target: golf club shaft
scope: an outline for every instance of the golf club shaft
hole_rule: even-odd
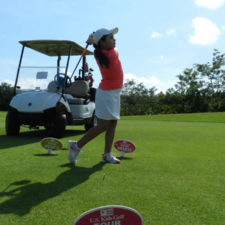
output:
[[[87,44],[81,55],[81,56],[73,72],[70,78],[72,78],[80,62],[82,58],[86,52],[89,45],[90,44]]]

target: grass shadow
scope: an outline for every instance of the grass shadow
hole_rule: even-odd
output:
[[[0,148],[1,150],[14,147],[21,146],[28,144],[37,143],[35,142],[40,142],[40,140],[46,137],[48,137],[47,132],[44,130],[32,130],[30,131],[21,132],[19,135],[20,136],[14,136],[0,135]],[[79,135],[83,134],[86,132],[83,130],[66,130],[64,137],[68,137],[72,136],[75,137]],[[67,150],[65,147],[63,150]]]
[[[68,164],[63,165],[60,167],[66,167],[70,169],[61,174],[54,180],[48,183],[43,183],[39,182],[35,183],[30,183],[30,181],[23,181],[25,180],[15,182],[7,186],[4,190],[0,192],[0,196],[9,196],[13,197],[1,203],[0,204],[0,214],[14,214],[19,216],[23,216],[29,213],[32,208],[38,205],[47,200],[55,197],[81,184],[89,179],[90,175],[96,172],[101,170],[105,164],[103,163],[99,163],[90,168],[80,167],[75,167],[74,165]],[[8,191],[9,188],[14,185],[18,185],[21,186]]]
[[[69,129],[65,131],[65,133],[64,137],[76,136],[81,135],[86,133],[86,131],[84,130],[72,130],[70,129],[69,131]]]
[[[34,154],[34,156],[41,157],[51,157],[58,156],[58,154],[54,154],[52,153],[50,154],[47,153],[43,154]]]
[[[123,160],[133,160],[133,158],[129,157],[117,157],[118,159]]]
[[[8,148],[22,146],[27,144],[31,144],[37,142],[41,141],[40,140],[40,137],[34,136],[30,136],[32,137],[28,138],[24,136],[12,136],[0,135],[0,149],[3,150]]]

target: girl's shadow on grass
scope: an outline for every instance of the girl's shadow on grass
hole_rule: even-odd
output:
[[[39,183],[41,182],[30,184],[29,185],[30,181],[20,181],[12,183],[1,192],[0,193],[0,197],[5,196],[11,196],[12,198],[1,203],[0,204],[0,214],[10,214],[12,213],[21,216],[28,214],[32,208],[51,198],[53,198],[70,189],[75,187],[89,179],[90,175],[102,169],[105,163],[99,163],[90,168],[78,167],[74,167],[74,165],[68,164],[60,166],[63,167],[69,167],[70,169],[64,172],[57,177],[54,181],[47,183]],[[24,185],[13,190],[7,191],[11,185]]]

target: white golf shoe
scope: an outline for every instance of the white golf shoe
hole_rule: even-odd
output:
[[[102,162],[115,164],[119,164],[120,162],[119,158],[118,160],[114,155],[111,154],[113,153],[106,153],[102,155]]]
[[[77,162],[77,158],[81,151],[81,149],[77,146],[77,142],[69,140],[68,142],[69,156],[69,160],[70,162],[75,164]]]

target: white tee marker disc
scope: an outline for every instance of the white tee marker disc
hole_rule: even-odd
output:
[[[46,149],[48,150],[48,154],[50,154],[52,150],[58,150],[63,148],[63,143],[58,139],[52,137],[48,137],[41,140],[41,146]]]

